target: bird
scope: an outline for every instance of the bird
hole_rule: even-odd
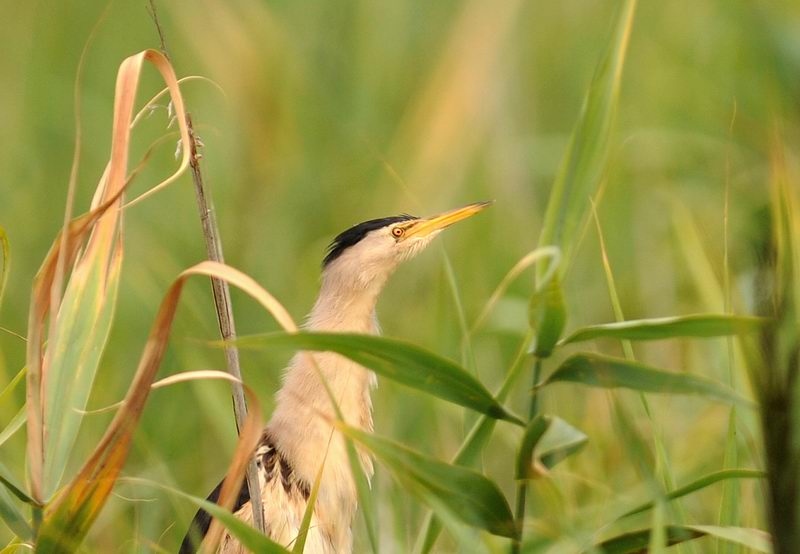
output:
[[[276,406],[254,453],[259,479],[266,534],[274,541],[287,547],[297,537],[312,485],[321,466],[323,471],[304,551],[310,554],[346,554],[352,551],[352,525],[357,507],[357,494],[344,441],[334,430],[335,409],[320,377],[321,372],[347,423],[369,432],[373,430],[371,391],[377,381],[371,371],[340,355],[330,352],[298,352],[290,361],[276,396]],[[308,331],[380,334],[375,306],[387,281],[399,265],[425,249],[442,230],[485,209],[493,202],[478,202],[428,217],[418,217],[406,214],[368,220],[348,228],[332,240],[322,263],[321,283],[317,299],[303,327]],[[197,512],[180,547],[180,554],[195,553],[210,526],[211,516],[202,509]],[[248,487],[244,482],[233,508],[236,516],[252,525],[252,512]],[[224,554],[245,553],[246,549],[226,531],[217,551]],[[372,459],[364,452],[358,451],[362,466],[369,479],[373,473]],[[217,502],[222,486],[221,482],[207,498],[212,502]]]

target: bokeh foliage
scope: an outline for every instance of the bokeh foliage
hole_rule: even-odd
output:
[[[330,237],[356,221],[403,211],[425,214],[487,197],[498,202],[486,213],[442,238],[459,290],[455,301],[441,247],[400,269],[378,307],[384,331],[457,361],[463,357],[460,308],[471,322],[511,265],[537,245],[548,198],[598,59],[606,47],[620,3],[613,1],[303,2],[183,0],[158,4],[178,75],[201,74],[217,82],[225,93],[200,80],[182,87],[205,147],[204,169],[213,192],[228,263],[255,277],[300,320],[314,299],[320,258]],[[777,148],[783,153],[782,178],[797,187],[800,74],[800,7],[790,0],[642,2],[637,9],[598,211],[624,314],[629,319],[726,310],[723,220],[726,182],[730,192],[728,255],[733,312],[752,313],[759,305],[749,286],[759,271],[769,234],[769,188]],[[60,226],[73,147],[73,87],[80,52],[96,25],[81,84],[83,141],[76,205],[84,211],[108,156],[113,77],[121,59],[158,42],[143,2],[65,2],[4,2],[0,38],[0,223],[9,236],[13,260],[0,316],[0,326],[24,334],[31,280]],[[565,547],[580,545],[608,520],[609,505],[622,512],[651,498],[648,477],[624,443],[631,432],[662,441],[676,486],[722,469],[730,411],[727,405],[683,396],[651,396],[649,418],[634,393],[619,393],[632,429],[623,429],[605,391],[555,383],[539,396],[540,411],[557,415],[590,436],[584,451],[530,486],[527,532]],[[203,259],[203,244],[187,178],[126,212],[125,255],[116,315],[89,407],[107,406],[123,397],[162,295],[179,271]],[[202,382],[153,393],[125,470],[203,497],[227,466],[236,441],[227,389],[219,383]],[[174,548],[194,506],[128,482],[112,498],[86,542],[90,550]],[[451,459],[474,420],[459,409],[383,380],[375,393],[376,431],[440,459]],[[516,280],[471,342],[476,374],[490,390],[497,390],[526,330],[533,277]],[[161,372],[224,368],[222,353],[205,342],[217,335],[208,287],[197,280],[187,286]],[[723,339],[636,343],[636,360],[656,367],[691,371],[750,395],[742,361]],[[569,329],[614,320],[596,234],[590,226],[572,252],[570,271],[562,277]],[[410,551],[425,510],[381,471],[374,486],[381,543],[398,551]],[[243,371],[268,414],[287,355],[269,350],[244,353]],[[514,491],[513,457],[521,432],[499,426],[481,458],[484,468],[510,498]],[[723,488],[713,487],[665,509],[666,522],[716,524],[719,519]],[[758,418],[753,411],[737,410],[738,467],[763,467]],[[764,491],[757,479],[741,482],[737,526],[765,528]],[[0,330],[0,385],[9,382],[24,365],[25,345],[19,338]],[[176,134],[159,149],[131,189],[140,193],[172,168]],[[243,334],[278,330],[261,309],[234,292],[237,321]],[[73,475],[111,418],[109,413],[86,417],[68,473]],[[168,130],[165,104],[141,124],[133,143],[139,155]],[[23,476],[24,431],[3,444],[0,461]],[[3,427],[15,416],[24,399],[21,390],[0,408]],[[510,407],[526,414],[530,392],[522,384],[511,393]],[[604,339],[595,344],[604,354],[622,355],[618,340]],[[160,85],[152,75],[143,77],[142,89],[155,93]],[[634,516],[628,529],[640,529],[654,518]],[[357,548],[366,549],[366,533],[358,526]],[[552,369],[575,350],[558,350]],[[713,548],[705,537],[698,548]]]

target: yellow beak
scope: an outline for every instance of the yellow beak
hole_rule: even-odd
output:
[[[405,238],[416,236],[417,237],[423,237],[428,235],[435,231],[441,230],[457,222],[472,216],[494,203],[494,201],[485,201],[471,204],[439,214],[418,220],[414,225],[407,229]]]

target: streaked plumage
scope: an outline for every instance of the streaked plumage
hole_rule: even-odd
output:
[[[269,536],[278,543],[290,545],[298,533],[313,481],[324,459],[324,471],[305,550],[309,554],[345,554],[352,551],[351,525],[357,508],[357,498],[343,439],[328,423],[334,419],[334,410],[308,353],[300,352],[290,362],[277,398],[276,407],[255,454],[259,470],[266,529]],[[324,260],[320,293],[305,326],[309,330],[374,334],[379,332],[375,309],[378,297],[388,278],[400,263],[418,253],[444,228],[483,209],[488,203],[479,203],[429,218],[404,215],[367,221],[345,231],[334,239]],[[313,353],[313,359],[333,392],[345,419],[349,424],[371,431],[373,426],[370,390],[375,384],[374,374],[346,358],[330,352]],[[208,530],[210,519],[201,509],[192,521],[196,532],[187,534],[181,549],[182,554],[194,552],[199,540]],[[253,521],[247,488],[244,484],[233,510],[239,518]],[[246,552],[235,539],[225,534],[219,551],[228,554]],[[372,476],[372,460],[361,452],[361,462],[368,476]],[[218,486],[208,499],[216,501],[219,494]]]

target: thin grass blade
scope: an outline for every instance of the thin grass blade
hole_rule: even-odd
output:
[[[505,293],[508,288],[525,270],[541,261],[549,262],[540,281],[547,282],[555,275],[561,260],[561,254],[558,248],[550,246],[535,249],[524,256],[510,269],[492,293],[478,316],[470,327],[469,334],[474,334],[484,324],[492,310]]]
[[[531,479],[540,477],[559,462],[581,449],[589,439],[586,435],[560,418],[550,415],[537,415],[529,424],[520,444],[516,464],[516,479]]]
[[[31,505],[35,504],[29,496],[23,492],[21,485],[17,483],[13,475],[4,465],[0,463],[0,518],[16,536],[25,541],[33,540],[33,531],[28,521],[18,507],[18,501]]]
[[[0,393],[0,405],[6,406],[8,402],[10,402],[14,391],[18,385],[22,382],[25,377],[27,372],[27,368],[23,367],[6,385]]]
[[[345,441],[351,473],[353,477],[358,495],[358,499],[370,546],[373,553],[377,554],[379,550],[378,530],[375,505],[371,492],[369,480],[361,463],[360,458],[353,440],[350,436],[345,436]]]
[[[463,366],[467,368],[477,377],[479,377],[477,363],[474,354],[470,330],[468,325],[462,300],[462,297],[454,269],[447,253],[443,248],[443,255],[445,274],[447,283],[453,302],[457,316],[462,338],[462,355],[461,362]]]
[[[27,414],[24,406],[19,409],[17,413],[0,433],[0,447],[23,426],[27,419]]]
[[[315,477],[307,502],[299,530],[292,549],[292,554],[302,554],[304,550],[308,532],[310,527],[323,474],[328,451],[326,449],[326,454]]]
[[[24,492],[24,487],[18,483],[16,479],[6,466],[0,463],[0,484],[9,492],[19,500],[23,502],[34,506],[38,505],[29,495]]]
[[[646,395],[640,392],[640,398],[643,408],[652,427],[652,434],[656,465],[654,475],[666,490],[675,489],[671,466],[660,428]],[[599,216],[594,202],[592,202],[592,213],[597,233],[603,267],[610,299],[617,324],[625,323],[625,318],[614,277]],[[664,503],[660,501],[657,507],[659,513],[655,514],[652,528],[656,530],[652,538],[654,543],[658,544],[657,548],[663,547],[666,541],[663,526]],[[625,359],[632,362],[637,361],[631,341],[625,338],[620,339]],[[673,505],[676,524],[683,524],[686,518],[683,508],[679,502]],[[612,396],[612,401],[616,403],[622,402],[619,398]],[[689,547],[691,551],[695,552],[693,542]],[[678,550],[681,554],[685,551],[681,546]],[[657,487],[651,485],[653,489],[657,491]]]
[[[597,66],[582,105],[581,110],[550,195],[539,240],[539,246],[555,245],[561,248],[564,256],[562,271],[568,266],[576,242],[574,238],[589,208],[589,198],[593,196],[600,183],[607,164],[609,146],[616,114],[622,74],[636,6],[636,0],[627,0],[621,7],[613,35],[603,56]]]
[[[17,537],[25,541],[31,540],[33,536],[33,532],[27,520],[21,513],[11,495],[4,486],[0,486],[0,518]]]
[[[240,288],[258,301],[277,318],[285,317],[285,312],[276,308],[274,298],[249,277],[233,268],[213,262],[203,262],[183,272],[172,285],[163,299],[141,357],[139,365],[122,406],[116,414],[105,434],[93,453],[72,481],[48,508],[40,531],[38,547],[41,552],[68,552],[77,548],[104,505],[123,466],[130,448],[133,435],[149,395],[155,377],[166,349],[172,324],[184,284],[189,277],[198,275],[223,279]]]
[[[11,255],[10,246],[6,231],[2,225],[0,225],[0,254],[2,257],[2,270],[0,270],[0,307],[2,307],[2,303],[8,279],[11,260]]]
[[[740,484],[738,480],[727,480],[723,486],[719,520],[719,526],[729,526],[738,525],[740,518]],[[723,463],[724,468],[736,468],[739,464],[737,433],[737,417],[736,406],[732,406],[729,416],[724,458]],[[718,554],[737,554],[742,551],[739,547],[720,541],[717,550]],[[732,348],[729,348],[729,353],[732,353]]]
[[[27,419],[27,414],[25,406],[22,406],[17,413],[0,433],[0,447],[23,426]],[[12,400],[12,396],[16,388],[24,379],[27,372],[26,368],[22,368],[11,380],[0,393],[0,405],[7,407]]]
[[[766,477],[766,473],[760,470],[746,469],[729,469],[719,471],[703,476],[688,484],[673,491],[665,493],[664,498],[670,500],[680,498],[719,482],[736,479],[762,479]],[[654,506],[654,502],[647,502],[623,514],[620,518],[628,517],[649,510]]]
[[[723,262],[722,271],[723,275],[722,284],[724,303],[724,313],[729,314],[733,313],[731,282],[730,257],[730,172],[730,153],[726,152],[723,218]],[[740,483],[735,481],[729,481],[724,484],[723,488],[718,525],[723,526],[735,526],[740,524],[741,518],[740,500],[741,496]],[[723,464],[724,469],[739,467],[737,416],[736,406],[732,406],[730,411]],[[728,337],[726,341],[729,384],[732,389],[736,390],[735,365],[735,346],[732,338]],[[717,554],[739,554],[743,552],[741,548],[718,540],[717,549]],[[732,144],[731,138],[737,111],[736,101],[734,102],[731,122],[729,128],[729,145]]]
[[[154,390],[181,383],[200,380],[223,380],[241,384],[251,408],[238,436],[237,446],[228,469],[225,474],[225,479],[216,504],[222,508],[230,511],[242,486],[247,465],[253,458],[253,453],[257,445],[263,429],[262,411],[257,398],[252,390],[235,377],[226,372],[211,370],[198,370],[178,373],[153,383],[150,388]],[[214,519],[200,547],[200,551],[215,552],[222,535],[222,526]]]

